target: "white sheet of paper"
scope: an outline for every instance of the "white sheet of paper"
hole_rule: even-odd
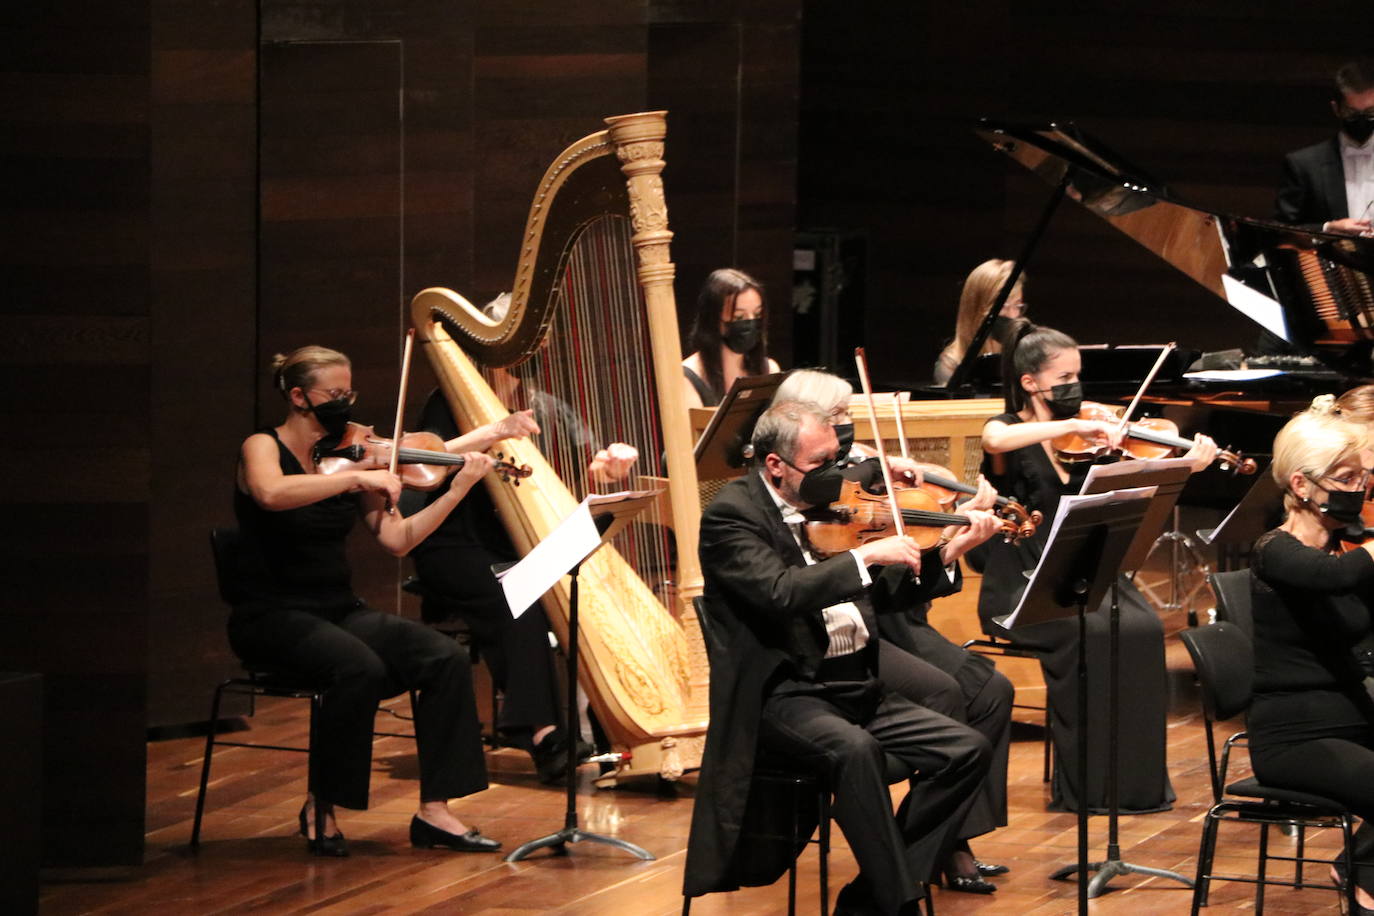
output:
[[[1121,476],[1138,472],[1146,472],[1164,470],[1177,467],[1191,467],[1191,459],[1179,457],[1163,459],[1141,459],[1117,462],[1110,464],[1091,466],[1079,493],[1085,493],[1096,480]]]
[[[1133,500],[1153,498],[1158,487],[1147,487],[1118,490],[1086,496],[1065,496],[1060,499],[1057,511],[1052,521],[1048,544],[1053,542],[1062,521],[1073,506],[1091,506],[1127,502]],[[1003,621],[1003,625],[1009,629],[1013,628],[1024,604],[1025,598],[1034,589],[1039,567],[1037,566],[1015,609]],[[1116,465],[1094,466],[1090,471],[1103,467],[1112,467]],[[1140,462],[1130,462],[1134,466],[1138,466]]]
[[[1185,373],[1184,377],[1188,379],[1221,382],[1239,382],[1256,381],[1283,375],[1284,371],[1277,369],[1234,369],[1232,370],[1207,370]]]
[[[1264,328],[1287,342],[1291,342],[1282,308],[1278,302],[1224,273],[1221,278],[1226,298],[1231,305]]]
[[[547,537],[535,546],[526,556],[499,577],[500,582],[513,617],[518,618],[578,563],[587,557],[601,542],[589,508],[595,495],[587,498]]]

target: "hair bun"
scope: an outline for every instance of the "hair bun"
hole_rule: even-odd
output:
[[[1334,395],[1330,394],[1323,394],[1314,398],[1308,408],[1309,412],[1319,415],[1339,414],[1340,412],[1336,405],[1336,399]]]

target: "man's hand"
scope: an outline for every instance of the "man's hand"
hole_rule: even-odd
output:
[[[908,536],[890,536],[855,547],[854,552],[865,565],[906,565],[915,574],[919,575],[921,563],[921,551],[915,540]]]
[[[1369,236],[1374,233],[1374,224],[1370,219],[1356,218],[1343,218],[1327,222],[1323,227],[1324,232],[1353,236]]]

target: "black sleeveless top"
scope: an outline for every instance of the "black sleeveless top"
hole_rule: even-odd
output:
[[[327,610],[353,606],[360,601],[351,590],[351,574],[344,543],[359,514],[356,494],[339,494],[299,508],[281,511],[268,511],[234,486],[234,508],[241,535],[232,579],[239,594],[234,602],[235,608],[261,610],[288,608]],[[306,473],[290,449],[279,440],[274,429],[263,430],[277,442],[281,470],[286,476]]]
[[[702,402],[704,407],[718,406],[724,395],[710,387],[709,383],[687,366],[683,366],[684,375],[692,385]]]

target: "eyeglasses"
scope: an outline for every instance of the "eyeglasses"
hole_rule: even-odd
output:
[[[351,405],[355,403],[358,396],[358,391],[351,389],[341,389],[335,388],[331,389],[311,388],[310,391],[315,391],[322,392],[328,396],[326,400],[331,401],[344,400]]]
[[[1328,480],[1342,490],[1347,491],[1368,490],[1372,473],[1370,469],[1364,469],[1358,473],[1344,472],[1339,475],[1324,475],[1316,476],[1308,474],[1309,479],[1320,486],[1319,480]]]

